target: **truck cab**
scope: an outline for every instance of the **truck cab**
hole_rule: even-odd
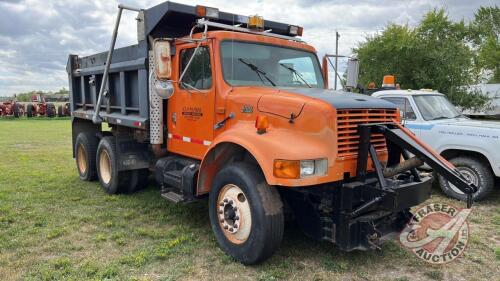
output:
[[[445,95],[428,89],[418,90],[405,90],[387,89],[373,93],[372,96],[389,101],[397,105],[403,113],[403,122],[408,129],[456,166],[470,181],[478,185],[479,190],[474,195],[475,200],[485,199],[494,189],[495,177],[500,177],[500,156],[495,152],[500,144],[500,126],[499,122],[473,120],[460,113],[448,100]],[[449,196],[456,199],[463,199],[466,195],[445,179],[439,176],[440,188]]]
[[[245,264],[254,264],[269,258],[279,247],[283,234],[285,216],[295,219],[309,237],[333,243],[344,251],[376,249],[384,240],[403,229],[412,217],[410,208],[425,201],[430,195],[431,177],[421,177],[414,168],[427,162],[469,195],[476,187],[466,182],[457,170],[400,125],[399,111],[394,103],[367,96],[328,89],[327,63],[320,64],[314,48],[300,39],[304,28],[295,25],[222,12],[215,8],[165,2],[148,9],[137,9],[120,5],[109,51],[85,57],[69,55],[67,70],[69,78],[73,141],[73,153],[80,178],[86,181],[98,180],[104,191],[110,194],[133,192],[148,184],[148,175],[154,175],[159,195],[173,203],[188,203],[208,199],[208,210],[213,232],[221,248],[228,254]],[[113,49],[122,10],[138,11],[138,44],[118,49]],[[103,123],[112,129],[104,131]]]

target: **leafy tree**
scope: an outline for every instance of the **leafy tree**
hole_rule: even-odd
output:
[[[496,6],[494,7],[480,7],[476,12],[474,18],[469,27],[470,37],[477,55],[476,62],[478,69],[486,72],[489,83],[500,83],[500,8]]]
[[[417,26],[412,28],[406,25],[389,24],[382,33],[369,37],[353,50],[360,62],[360,82],[366,85],[372,81],[380,81],[384,75],[391,74],[395,75],[402,88],[414,89],[425,88],[431,88],[446,94],[453,103],[461,107],[478,109],[486,106],[490,98],[479,93],[472,95],[468,94],[463,86],[479,82],[479,70],[475,63],[475,54],[471,46],[470,32],[468,26],[463,22],[452,22],[443,9],[429,11]]]

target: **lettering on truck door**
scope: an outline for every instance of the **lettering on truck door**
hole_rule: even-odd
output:
[[[188,67],[181,82],[175,84],[175,93],[168,103],[167,119],[168,127],[168,149],[173,152],[199,159],[201,159],[207,150],[213,139],[215,88],[213,69],[213,60],[209,44],[202,44],[195,53],[196,45],[198,44],[190,43],[177,46],[176,62],[173,67],[177,67],[177,80],[179,79],[183,71]],[[193,57],[191,64],[187,67],[189,60]]]

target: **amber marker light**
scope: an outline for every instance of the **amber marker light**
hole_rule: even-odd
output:
[[[292,179],[296,179],[300,178],[300,161],[298,160],[275,160],[274,163],[274,171],[273,173],[275,177],[281,178]]]
[[[269,126],[268,116],[260,116],[260,115],[256,117],[255,125],[258,134],[262,134],[266,133]]]

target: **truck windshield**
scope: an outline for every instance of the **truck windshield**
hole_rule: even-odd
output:
[[[221,52],[223,73],[225,81],[233,86],[246,86],[257,85],[314,88],[324,88],[324,83],[319,64],[316,55],[310,52],[287,48],[255,43],[229,41],[221,42]]]
[[[437,95],[415,95],[414,99],[422,115],[425,120],[433,120],[454,118],[462,116],[454,106],[449,102],[445,96]]]

